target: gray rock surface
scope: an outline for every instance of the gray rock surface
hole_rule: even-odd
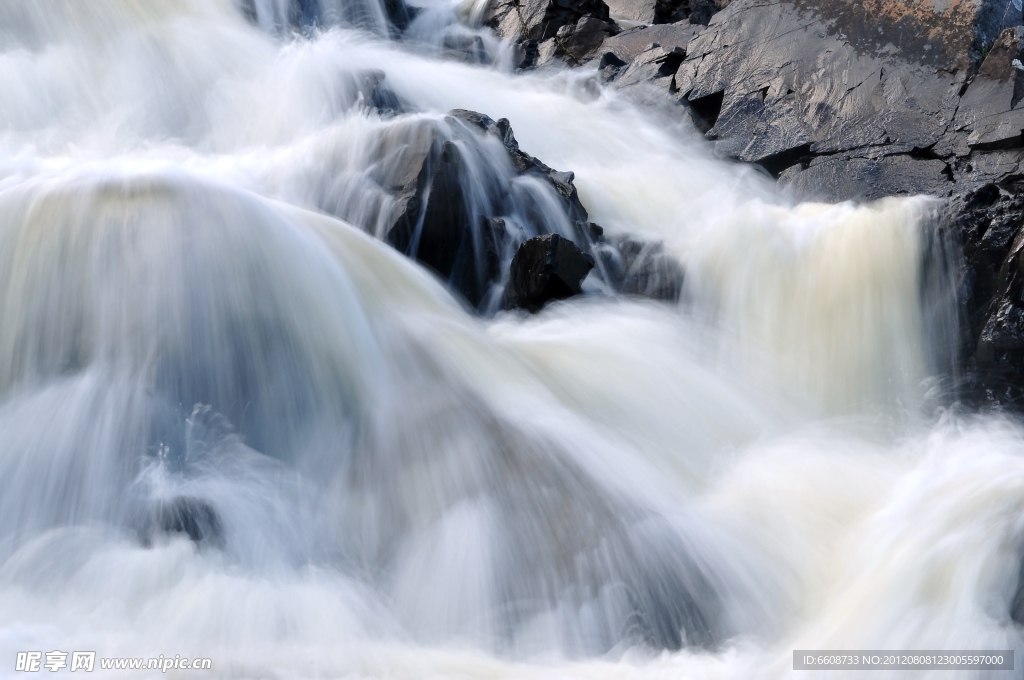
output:
[[[926,3],[907,0],[856,2],[844,0],[736,0],[687,46],[687,56],[675,76],[674,89],[690,103],[721,96],[721,109],[705,117],[720,155],[761,164],[777,175],[799,164],[801,172],[787,172],[783,179],[800,196],[837,200],[922,192],[949,196],[961,171],[957,158],[1014,144],[1013,117],[1005,115],[1015,105],[1011,64],[1021,45],[1013,26],[1021,24],[1021,13],[1011,0],[972,0],[959,3]],[[938,173],[937,161],[944,162],[950,169]],[[1000,27],[1012,27],[998,38]]]
[[[612,17],[616,19],[643,24],[660,24],[681,21],[701,25],[707,25],[711,17],[728,4],[729,0],[606,0]]]
[[[685,22],[640,27],[627,30],[606,39],[601,47],[601,54],[611,52],[619,59],[627,63],[632,61],[639,55],[656,45],[668,48],[678,48],[685,53],[689,44],[701,31],[701,27]]]

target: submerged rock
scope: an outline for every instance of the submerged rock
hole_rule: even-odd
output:
[[[398,114],[405,111],[405,107],[395,92],[385,83],[386,75],[382,70],[370,70],[354,74],[358,102],[368,109],[374,110],[381,114]]]
[[[140,532],[140,537],[144,545],[150,545],[157,536],[162,535],[184,534],[197,545],[207,545],[222,548],[225,541],[223,525],[214,507],[206,500],[185,496],[157,502],[144,519]]]
[[[549,301],[568,298],[580,294],[582,281],[594,266],[594,258],[583,252],[571,241],[556,234],[550,234],[530,239],[521,246],[512,261],[508,285],[506,289],[505,308],[522,308],[535,313]]]
[[[631,236],[617,236],[609,240],[606,246],[598,251],[610,282],[614,289],[623,294],[639,296],[676,303],[680,298],[684,283],[684,271],[680,262],[665,252],[663,243],[643,241]]]

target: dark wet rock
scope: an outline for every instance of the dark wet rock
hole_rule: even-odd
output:
[[[509,281],[506,289],[505,308],[521,308],[536,312],[549,301],[568,298],[580,294],[582,281],[595,265],[594,258],[583,252],[571,241],[557,234],[548,234],[530,239],[523,243],[512,260]]]
[[[1015,171],[1016,158],[986,154],[1024,147],[1024,114],[1019,114],[1020,98],[1024,98],[1024,79],[1020,66],[1024,29],[1014,27],[1021,23],[1021,13],[1012,1],[974,0],[949,6],[919,5],[909,0],[867,3],[846,0],[737,0],[716,16],[708,28],[682,46],[687,56],[666,89],[663,74],[630,65],[607,72],[616,83],[630,77],[657,85],[670,96],[683,96],[694,123],[715,142],[718,155],[762,165],[773,175],[782,177],[797,196],[840,200],[917,192],[949,196]],[[626,33],[609,40],[603,49],[628,36]]]
[[[531,237],[556,231],[572,237],[564,240],[582,253],[592,268],[598,252],[603,252],[597,289],[665,299],[678,299],[682,279],[681,266],[656,245],[638,243],[632,250],[617,239],[607,242],[602,228],[591,222],[574,184],[574,173],[556,170],[521,149],[507,118],[496,120],[475,111],[450,110],[444,125],[424,124],[396,127],[396,138],[387,140],[372,178],[394,200],[378,233],[395,248],[432,269],[473,306],[487,313],[506,303],[500,286],[508,271],[507,291],[516,288],[516,272],[505,269],[523,252],[520,246]],[[538,181],[550,188],[541,201],[526,200],[510,213],[508,199],[525,185],[536,191]],[[475,149],[495,149],[495,141],[507,156],[513,175],[488,169],[494,156],[473,156]],[[550,280],[551,291],[530,293],[519,306],[541,305],[547,299],[569,294],[558,288],[559,277]],[[561,273],[572,249],[560,242],[552,247]],[[565,284],[573,295],[579,292],[579,280]],[[554,207],[564,220],[551,220]],[[481,189],[494,199],[481,200]],[[375,222],[379,218],[372,216],[361,221]]]
[[[519,174],[537,177],[550,184],[559,198],[563,212],[577,232],[577,239],[582,243],[587,243],[588,213],[580,201],[574,182],[574,173],[554,170],[535,157],[521,150],[508,120],[503,118],[495,121],[484,114],[458,109],[450,111],[448,115],[500,140],[505,148],[514,167]]]
[[[1021,269],[1021,251],[1024,247],[1024,179],[1017,177],[998,183],[986,184],[951,201],[948,213],[951,228],[961,244],[964,260],[961,289],[965,313],[967,344],[965,352],[970,400],[996,402],[1019,407],[1024,404],[1024,279]]]
[[[582,18],[588,16],[605,21],[609,20],[608,7],[600,0],[583,0],[579,2],[570,2],[551,0],[499,0],[490,4],[484,16],[484,23],[495,29],[502,38],[512,38],[523,40],[542,41],[555,36],[561,27],[574,25]]]
[[[445,138],[439,128],[425,127],[392,158],[386,175],[390,182],[385,188],[396,196],[396,208],[384,237],[392,246],[434,270],[475,307],[481,303],[491,283],[498,278],[499,270],[493,258],[477,257],[478,253],[493,252],[496,248],[493,236],[489,239],[490,229],[477,229],[467,204],[463,181],[467,174],[462,153],[454,142]],[[486,242],[477,243],[478,237]]]
[[[866,52],[853,45],[835,26],[842,24],[805,3],[799,6],[770,0],[738,0],[720,13],[706,30],[688,45],[687,58],[676,75],[675,88],[693,102],[719,93],[723,104],[707,136],[719,141],[720,153],[753,163],[809,145],[812,154],[829,154],[885,144],[898,144],[927,149],[939,141],[957,111],[959,92],[967,77],[966,71],[937,71],[934,67],[886,54],[884,47]],[[879,33],[876,39],[890,43],[892,37]]]
[[[555,36],[539,43],[536,49],[536,65],[541,65],[556,59],[562,60],[572,65],[578,65],[587,61],[599,50],[606,39],[616,32],[614,25],[591,16],[584,16],[575,24],[560,27]]]
[[[614,292],[666,300],[678,300],[682,289],[683,271],[681,264],[665,252],[661,244],[643,241],[633,237],[618,236],[606,239],[603,228],[589,221],[588,213],[580,201],[572,172],[559,172],[521,150],[507,119],[494,120],[480,113],[463,110],[452,110],[449,116],[500,140],[515,168],[521,175],[535,177],[550,183],[561,203],[562,211],[574,229],[573,241],[586,252],[585,257],[593,264],[595,257],[601,259],[601,266],[597,273]],[[492,231],[497,244],[515,242],[505,231],[503,220],[492,220]],[[514,284],[510,281],[505,292],[514,289]],[[523,252],[520,246],[516,256]],[[514,265],[510,277],[515,275]]]
[[[156,502],[144,519],[140,532],[140,538],[144,545],[150,545],[159,535],[170,536],[182,533],[198,545],[207,545],[220,548],[224,546],[225,538],[223,525],[218,514],[211,503],[202,499],[184,496],[168,500],[163,500]]]
[[[615,82],[618,87],[626,87],[640,83],[650,83],[667,91],[672,87],[674,74],[685,57],[685,51],[677,46],[666,47],[658,45],[653,45],[648,49],[637,55],[619,75]]]
[[[508,121],[465,110],[452,110],[447,116],[448,129],[435,124],[406,127],[404,135],[391,139],[373,178],[395,200],[382,231],[383,238],[397,249],[434,270],[473,306],[482,309],[502,280],[502,268],[525,237],[520,228],[509,234],[501,211],[517,177],[530,177],[547,184],[568,224],[576,231],[574,237],[584,249],[592,242],[588,215],[573,183],[573,173],[557,171],[521,150]],[[516,175],[511,180],[500,172],[484,168],[486,176],[476,176],[465,155],[473,152],[474,135],[492,136],[500,142]],[[533,234],[546,232],[544,214],[525,214]],[[472,198],[471,186],[484,187],[494,198],[489,202]],[[540,211],[548,208],[538,205],[530,210]]]
[[[405,30],[412,22],[421,10],[416,7],[408,5],[404,0],[384,0],[384,8],[389,20],[395,31],[400,32]]]
[[[571,65],[582,64],[607,36],[617,33],[619,29],[610,19],[607,5],[601,0],[581,0],[573,3],[562,0],[491,0],[484,15],[484,24],[492,28],[501,38],[513,40],[516,44],[515,65],[519,68],[530,68],[538,64],[543,56],[544,61],[558,56]]]
[[[629,98],[641,105],[660,112],[670,118],[686,116],[686,110],[678,104],[674,86],[674,74],[686,56],[686,48],[691,40],[699,33],[700,27],[684,22],[658,25],[635,28],[607,39],[595,54],[600,79],[623,91]]]

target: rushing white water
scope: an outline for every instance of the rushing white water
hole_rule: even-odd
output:
[[[288,5],[264,0],[240,8],[229,0],[0,0],[0,675],[11,673],[17,651],[96,650],[100,657],[209,656],[212,671],[171,671],[177,677],[554,678],[787,677],[794,649],[1024,649],[1020,625],[1010,620],[1024,542],[1024,430],[1014,422],[943,411],[949,320],[941,314],[944,291],[924,269],[934,206],[923,198],[867,204],[788,206],[759,174],[716,161],[687,126],[659,119],[600,87],[588,71],[518,75],[437,57],[445,34],[480,35],[467,21],[480,7],[437,4],[421,14],[403,42],[389,42],[384,10],[376,5],[316,5],[322,20],[360,26],[288,37]],[[558,169],[573,170],[583,203],[608,232],[659,238],[686,265],[687,287],[680,305],[595,295],[551,306],[538,316],[472,316],[436,277],[377,240],[394,201],[377,181],[384,158],[429,129],[461,145],[480,187],[515,176],[501,145],[443,117],[453,107],[509,118],[522,148]],[[570,232],[547,187],[520,178],[501,213],[525,229]],[[213,513],[200,543],[153,530],[181,497]],[[378,69],[411,113],[382,114],[366,106],[365,73]],[[491,210],[494,197],[481,187],[471,198]]]

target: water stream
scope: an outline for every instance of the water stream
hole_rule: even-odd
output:
[[[513,75],[503,64],[503,47],[471,24],[480,8],[443,3],[423,9],[402,40],[376,3],[179,0],[0,0],[0,675],[12,674],[17,651],[95,650],[100,657],[209,656],[210,671],[171,671],[167,677],[280,678],[779,678],[792,676],[793,649],[1024,649],[1024,629],[1011,618],[1024,547],[1024,429],[1012,420],[956,408],[955,311],[945,277],[933,275],[937,205],[925,198],[889,199],[871,205],[791,205],[761,173],[717,160],[696,131],[604,88],[588,69]],[[681,303],[670,304],[600,292],[550,306],[537,316],[471,308],[442,280],[381,241],[394,201],[381,180],[395,153],[427,131],[457,143],[471,166],[466,188],[481,213],[498,210],[525,234],[572,231],[547,185],[516,176],[500,143],[444,116],[457,107],[509,119],[521,148],[560,170],[571,170],[583,204],[606,232],[661,241],[687,272]],[[465,64],[439,48],[449,33],[480,37],[492,64]],[[369,106],[365,74],[380,71],[403,106],[397,114]],[[176,511],[188,513],[195,536],[159,530]],[[119,670],[110,677],[152,677],[152,671]]]

